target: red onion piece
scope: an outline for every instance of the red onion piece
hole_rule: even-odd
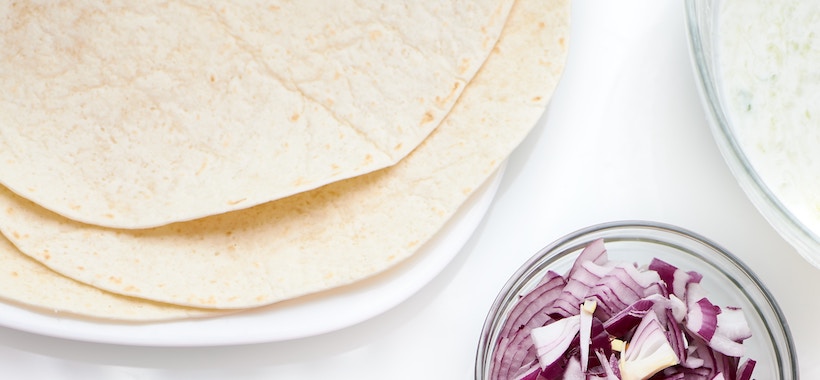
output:
[[[678,364],[679,360],[667,337],[665,330],[659,321],[654,311],[649,311],[637,327],[633,336],[622,355],[620,365],[620,371],[623,380],[641,380],[646,379],[664,369]]]
[[[604,328],[613,336],[618,337],[622,337],[637,326],[643,318],[654,306],[654,301],[649,299],[642,299],[634,302],[604,322]]]
[[[510,336],[513,331],[518,330],[531,330],[532,328],[542,326],[552,319],[547,315],[549,311],[548,309],[554,302],[554,300],[561,292],[566,283],[563,277],[554,272],[549,271],[544,277],[541,283],[534,289],[530,291],[519,300],[510,312],[500,332],[500,336]],[[535,317],[540,314],[542,317]]]
[[[570,317],[558,320],[545,326],[533,329],[530,334],[533,342],[536,348],[539,361],[543,370],[557,362],[568,348],[578,333],[580,328],[580,315]]]
[[[754,368],[756,364],[756,360],[748,359],[738,368],[738,373],[737,380],[751,380],[752,373]]]
[[[678,299],[686,299],[686,289],[689,283],[699,283],[703,277],[699,273],[692,271],[686,272],[668,263],[657,258],[653,258],[648,267],[651,270],[657,272],[662,281],[666,284],[667,288],[671,294],[674,294]]]
[[[686,316],[686,321],[685,325],[688,330],[706,341],[711,341],[717,327],[717,316],[720,311],[720,308],[711,303],[707,298],[702,298],[694,302],[689,303],[689,310]]]

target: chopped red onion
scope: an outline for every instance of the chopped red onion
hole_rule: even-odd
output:
[[[688,272],[656,258],[643,268],[634,264],[609,261],[603,239],[598,239],[584,248],[565,276],[549,271],[532,290],[522,295],[510,311],[500,330],[492,360],[490,380],[600,379],[604,380],[627,379],[680,380],[699,379],[750,380],[756,361],[749,359],[739,363],[744,352],[743,343],[752,333],[740,308],[715,306],[701,285],[702,276],[695,272]]]

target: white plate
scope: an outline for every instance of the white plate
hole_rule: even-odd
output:
[[[439,274],[464,246],[485,215],[497,191],[503,172],[503,166],[473,194],[441,231],[416,254],[397,266],[381,274],[348,286],[250,311],[214,318],[143,324],[94,322],[42,314],[0,303],[0,325],[11,328],[43,335],[91,342],[146,346],[215,346],[280,341],[317,335],[348,327],[383,313],[410,297]]]

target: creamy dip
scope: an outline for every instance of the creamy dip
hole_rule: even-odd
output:
[[[719,68],[723,79],[721,84],[724,99],[728,106],[728,115],[741,148],[759,176],[769,189],[799,221],[817,236],[820,236],[820,1],[778,0],[725,0],[720,3],[717,39]]]

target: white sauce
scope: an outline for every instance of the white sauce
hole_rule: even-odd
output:
[[[816,235],[820,237],[820,0],[723,0],[720,6],[718,33],[719,65],[723,79],[723,95],[729,107],[728,114],[741,147],[762,180],[794,216]]]

